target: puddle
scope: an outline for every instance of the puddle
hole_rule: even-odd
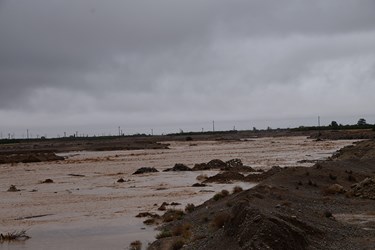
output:
[[[59,250],[68,249],[89,249],[93,250],[112,249],[128,249],[129,243],[135,240],[140,240],[145,249],[153,240],[158,232],[151,227],[144,226],[141,221],[130,218],[122,218],[122,219],[73,223],[68,225],[50,226],[37,226],[27,231],[27,234],[33,236],[29,240],[21,242],[15,242],[0,244],[0,249],[44,249],[48,250],[53,249]]]

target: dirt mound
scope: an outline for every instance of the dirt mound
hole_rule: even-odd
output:
[[[231,183],[234,181],[255,182],[259,182],[264,180],[268,178],[281,171],[283,169],[282,168],[278,166],[274,166],[269,170],[268,171],[255,174],[250,174],[245,177],[245,176],[239,173],[240,172],[248,172],[246,171],[233,171],[232,169],[242,169],[251,168],[249,167],[244,166],[240,167],[234,167],[229,170],[208,178],[203,182],[206,183]],[[252,171],[256,171],[252,169],[251,167]]]
[[[237,159],[232,159],[226,162],[227,167],[231,168],[238,167],[242,167],[243,165],[242,161],[240,160],[242,159],[239,159],[235,158]]]
[[[234,207],[232,211],[233,218],[224,227],[225,232],[229,237],[234,237],[242,249],[285,249],[294,250],[304,249],[307,245],[306,228],[301,228],[297,226],[298,222],[293,223],[284,218],[278,217],[277,215],[272,216],[261,213],[260,210],[249,206],[243,203],[240,203]]]
[[[241,159],[234,158],[236,159],[232,159],[226,162],[226,167],[223,169],[222,170],[230,171],[243,172],[255,172],[256,170],[248,166],[246,166],[242,163]]]
[[[183,164],[177,163],[173,168],[169,168],[163,171],[163,172],[176,171],[192,171],[192,169]]]
[[[133,173],[133,175],[148,173],[159,172],[158,170],[153,167],[144,167],[140,168]]]
[[[218,169],[225,168],[227,166],[226,163],[221,160],[217,159],[215,159],[208,162],[209,163],[205,163],[195,164],[195,165],[192,170],[194,171],[209,170],[214,169]]]
[[[356,184],[352,185],[351,189],[349,192],[353,195],[357,197],[375,200],[375,177],[371,178],[367,178],[364,180]]]
[[[282,171],[282,168],[278,166],[273,166],[271,169],[265,172],[263,172],[259,174],[249,174],[249,175],[245,177],[245,181],[250,182],[259,182],[264,180],[268,178],[281,171]]]
[[[217,159],[213,159],[215,160],[212,160],[207,163],[203,163],[195,164],[195,165],[192,170],[194,171],[211,170],[219,169],[223,171],[227,171],[246,172],[256,172],[253,168],[243,165],[242,161],[239,159],[232,159],[228,161],[224,162],[224,161]]]
[[[333,158],[337,160],[337,159],[342,160],[360,160],[371,159],[375,159],[375,141],[373,140],[367,140],[369,141],[364,141],[358,142],[354,147],[353,145],[345,147],[340,150],[335,154]]]
[[[29,163],[34,162],[53,161],[64,160],[64,157],[58,156],[55,154],[50,152],[48,153],[34,153],[18,154],[4,155],[0,155],[0,164],[13,163]]]
[[[237,172],[227,171],[226,172],[220,173],[214,176],[210,177],[206,180],[205,179],[204,183],[213,183],[211,182],[220,183],[232,183],[232,181],[244,181],[245,177],[245,176]]]

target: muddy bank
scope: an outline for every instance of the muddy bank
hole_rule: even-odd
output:
[[[260,138],[272,137],[277,138],[295,136],[304,136],[321,140],[354,139],[368,139],[375,138],[375,132],[370,129],[352,130],[296,131],[286,129],[279,129],[268,131],[233,131],[209,133],[193,133],[188,135],[180,134],[156,136],[145,135],[133,136],[118,136],[96,137],[70,137],[47,139],[4,139],[0,140],[0,155],[55,152],[54,153],[78,151],[104,151],[127,150],[156,149],[168,149],[168,142],[175,141],[183,142],[187,141],[193,146],[198,141],[206,141],[231,142],[249,140]]]
[[[108,137],[104,138],[96,137],[87,138],[83,137],[77,138],[67,138],[45,139],[21,140],[2,140],[0,147],[0,155],[20,154],[41,153],[49,153],[54,152],[54,153],[78,151],[105,151],[128,150],[157,149],[168,149],[168,144],[158,142],[158,137]]]
[[[309,168],[295,167],[284,168],[266,179],[252,189],[209,200],[184,216],[182,220],[166,224],[163,229],[166,237],[161,238],[152,244],[149,249],[178,249],[183,246],[183,249],[353,249],[375,249],[375,208],[374,204],[375,148],[375,141],[364,141],[344,149],[333,159],[318,163]]]
[[[64,160],[64,157],[59,156],[51,152],[49,153],[26,153],[16,154],[4,155],[0,155],[0,164],[15,163],[29,163],[36,162],[51,161],[55,161]]]

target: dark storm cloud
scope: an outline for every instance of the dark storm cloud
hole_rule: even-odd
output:
[[[357,112],[371,112],[370,107],[374,103],[363,98],[373,89],[375,54],[375,2],[371,0],[350,1],[332,0],[307,1],[293,0],[284,1],[268,0],[251,1],[239,0],[196,0],[182,1],[170,0],[148,1],[84,0],[50,1],[2,0],[0,6],[0,110],[9,116],[14,112],[28,116],[38,114],[48,120],[57,112],[66,118],[79,117],[76,122],[90,122],[96,118],[105,117],[109,120],[122,114],[142,123],[183,119],[180,112],[195,120],[206,119],[208,115],[218,119],[241,119],[245,117],[292,116],[324,111],[328,114],[346,111],[350,116]],[[346,100],[350,97],[356,105],[349,107]],[[329,105],[334,95],[336,105]],[[313,98],[320,95],[319,103]],[[13,126],[11,119],[6,126]],[[22,121],[15,117],[14,123]],[[300,105],[294,105],[298,99]]]

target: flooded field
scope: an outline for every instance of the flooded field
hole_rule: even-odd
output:
[[[210,198],[217,192],[223,189],[232,190],[234,186],[238,185],[244,188],[251,188],[255,183],[212,184],[206,187],[192,187],[198,175],[205,174],[209,176],[214,175],[218,171],[168,172],[161,171],[167,168],[173,167],[175,163],[182,163],[192,167],[197,163],[218,159],[225,161],[235,158],[240,158],[245,165],[260,169],[268,169],[274,166],[311,166],[313,160],[322,160],[330,156],[337,150],[354,142],[349,140],[335,141],[315,141],[301,137],[282,137],[278,138],[245,139],[241,141],[210,141],[170,142],[170,149],[93,152],[73,152],[61,154],[66,157],[66,161],[4,165],[0,165],[0,233],[23,229],[27,229],[27,234],[32,238],[24,242],[0,244],[0,249],[127,249],[131,241],[141,240],[144,246],[153,241],[157,232],[154,228],[143,224],[143,219],[134,217],[140,212],[160,212],[156,209],[164,202],[176,202],[182,204],[170,208],[184,209],[189,202],[198,205]],[[139,167],[154,167],[161,172],[137,175],[132,175]],[[15,185],[19,192],[6,192],[10,185]],[[42,183],[51,178],[52,183]],[[121,177],[125,182],[117,182]]]

